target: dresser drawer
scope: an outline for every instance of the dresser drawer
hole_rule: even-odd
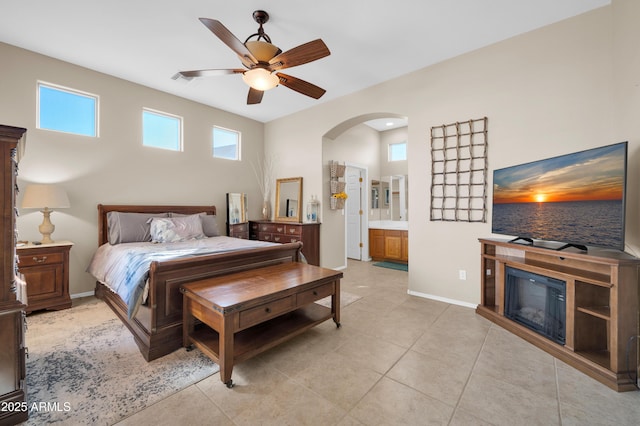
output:
[[[335,286],[334,282],[330,282],[332,283],[325,284],[306,291],[298,294],[297,297],[297,306],[301,307],[320,299],[329,296],[335,292]]]
[[[261,233],[255,238],[262,241],[267,241],[284,244],[285,243],[293,243],[301,241],[301,238],[298,236],[291,236],[284,234],[272,233],[274,234],[268,233]]]
[[[270,233],[266,233],[262,232],[258,234],[251,237],[261,241],[273,241],[273,235]]]
[[[261,233],[284,233],[285,231],[285,227],[283,224],[269,223],[261,223],[259,224],[258,225],[258,231]]]
[[[240,329],[243,329],[275,317],[290,311],[294,309],[296,301],[295,295],[291,295],[286,297],[269,302],[247,310],[243,311],[239,313],[239,325]]]
[[[280,242],[283,243],[289,243],[302,242],[301,239],[301,237],[296,235],[283,235]]]
[[[62,263],[64,259],[63,253],[37,253],[31,254],[21,253],[18,251],[19,262],[18,266],[23,267],[44,265],[57,264]]]
[[[288,235],[294,235],[301,236],[302,234],[302,226],[290,225],[285,225],[285,229],[284,232]]]
[[[234,224],[229,226],[232,227],[234,232],[248,232],[249,230],[249,224],[247,223],[237,223],[239,224]]]

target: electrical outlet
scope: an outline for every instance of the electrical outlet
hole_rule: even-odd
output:
[[[459,279],[462,280],[466,280],[466,270],[459,270]]]

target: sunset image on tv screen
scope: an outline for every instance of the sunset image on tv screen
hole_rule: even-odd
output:
[[[492,232],[520,237],[545,239],[610,247],[619,247],[624,239],[624,201],[627,143],[621,143],[496,170],[493,176],[493,207]]]

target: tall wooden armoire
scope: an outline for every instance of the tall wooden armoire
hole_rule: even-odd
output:
[[[0,205],[0,248],[2,252],[2,261],[0,268],[2,283],[0,290],[0,406],[4,407],[0,412],[0,425],[12,425],[28,420],[25,377],[26,373],[25,322],[25,304],[17,298],[16,265],[16,209],[15,211],[17,163],[24,147],[26,129],[0,125],[0,173],[2,177]]]

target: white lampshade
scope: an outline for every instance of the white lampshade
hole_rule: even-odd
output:
[[[69,208],[70,206],[69,200],[67,194],[64,189],[58,186],[49,184],[29,184],[26,188],[22,203],[22,208],[39,208],[37,209],[47,208],[51,209],[56,208]]]
[[[261,68],[254,68],[254,69],[244,72],[243,77],[244,82],[254,89],[262,91],[268,90],[273,88],[277,86],[279,82],[279,78],[274,74],[265,69]]]
[[[50,237],[56,228],[50,221],[51,208],[69,208],[70,204],[66,192],[60,187],[55,185],[41,184],[31,184],[26,187],[25,193],[22,202],[22,208],[28,209],[33,208],[42,209],[43,217],[43,223],[39,226],[39,230],[43,237],[40,243],[47,244],[55,243]]]

